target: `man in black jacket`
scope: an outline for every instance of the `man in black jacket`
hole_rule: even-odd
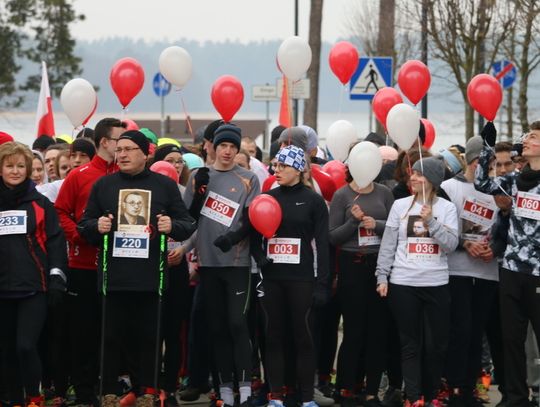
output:
[[[101,293],[106,297],[104,362],[102,407],[115,407],[119,405],[117,377],[119,371],[123,369],[121,356],[126,352],[131,352],[127,359],[134,362],[134,372],[130,372],[139,380],[140,388],[136,389],[138,407],[152,407],[157,391],[154,381],[155,358],[154,354],[157,324],[156,311],[167,281],[164,247],[160,244],[161,236],[167,235],[177,241],[185,241],[194,231],[196,226],[183,202],[177,185],[169,178],[145,169],[149,150],[149,142],[140,131],[127,131],[118,139],[116,157],[120,172],[104,177],[97,181],[92,190],[83,216],[79,224],[80,234],[95,245],[103,245],[98,261],[99,285]],[[139,213],[144,214],[145,224],[123,224],[119,220],[122,213],[122,204],[126,198],[138,196]]]

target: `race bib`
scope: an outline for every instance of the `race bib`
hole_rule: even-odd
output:
[[[516,208],[515,212],[516,216],[524,217],[535,220],[540,220],[540,195],[536,194],[519,191],[517,195]]]
[[[23,210],[14,210],[12,211],[8,211],[0,212],[0,235],[17,234],[27,234],[27,212]]]
[[[462,233],[461,236],[462,239],[468,241],[483,243],[485,243],[488,241],[488,237],[486,235],[482,235],[467,233]]]
[[[114,234],[113,257],[143,258],[149,258],[149,233],[136,233],[120,232],[116,231]]]
[[[213,192],[209,192],[202,209],[201,214],[229,228],[239,207],[239,204],[220,195]]]
[[[481,226],[485,228],[488,228],[492,226],[495,220],[496,206],[495,202],[487,202],[481,201],[475,198],[470,198],[465,200],[460,217],[473,223]]]
[[[435,262],[440,260],[440,249],[438,244],[431,238],[407,238],[407,259],[411,261],[430,262]]]
[[[381,237],[377,235],[376,234],[374,229],[367,229],[365,228],[360,226],[358,229],[358,242],[359,246],[374,245],[380,245],[381,241]]]
[[[272,238],[268,240],[267,251],[267,256],[275,262],[275,263],[300,264],[300,256],[301,240],[293,238]]]

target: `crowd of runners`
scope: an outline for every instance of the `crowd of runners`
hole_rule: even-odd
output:
[[[149,129],[128,130],[120,119],[106,118],[71,139],[39,136],[31,147],[0,131],[0,402],[2,406],[148,407],[194,401],[208,393],[214,406],[275,407],[357,406],[472,407],[487,402],[485,389],[496,380],[503,407],[529,407],[538,392],[539,373],[527,366],[539,353],[533,334],[540,334],[540,122],[533,122],[518,144],[500,141],[492,121],[464,146],[453,145],[439,152],[422,148],[425,130],[421,124],[418,142],[407,152],[386,145],[385,138],[372,132],[364,140],[376,144],[384,163],[378,177],[360,186],[344,162],[341,173],[329,175],[323,169],[332,159],[310,126],[273,128],[270,152],[266,155],[240,127],[217,120],[198,130],[189,146],[172,139],[160,139]],[[262,193],[278,202],[283,218],[272,237],[255,228],[249,205]]]

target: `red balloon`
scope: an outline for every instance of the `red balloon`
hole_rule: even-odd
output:
[[[432,147],[435,140],[436,133],[433,124],[428,120],[424,118],[421,118],[421,122],[424,124],[425,132],[425,140],[422,146],[426,149],[430,149]]]
[[[350,80],[358,65],[359,61],[359,57],[357,49],[350,42],[342,41],[333,46],[329,55],[329,64],[332,71],[344,86]]]
[[[143,86],[145,77],[143,68],[138,61],[130,57],[126,57],[117,61],[112,68],[110,74],[110,80],[112,88],[118,99],[124,109],[141,90]]]
[[[424,97],[430,87],[431,79],[431,75],[427,66],[422,62],[418,60],[408,60],[400,69],[398,75],[398,82],[400,89],[405,96],[415,105]]]
[[[312,167],[311,172],[314,180],[319,189],[321,194],[325,200],[329,202],[331,201],[336,190],[336,185],[334,181],[330,175],[316,167]]]
[[[346,179],[346,166],[341,161],[333,160],[326,163],[322,168],[323,171],[331,176],[336,186],[336,190],[347,184]]]
[[[501,86],[497,80],[493,76],[486,74],[478,74],[472,79],[467,88],[467,94],[468,100],[473,109],[483,116],[487,121],[493,121],[501,104],[503,95]]]
[[[223,75],[216,80],[212,87],[211,94],[211,99],[214,106],[225,122],[230,122],[242,105],[244,97],[244,91],[242,85],[238,79],[231,75]]]
[[[386,120],[388,113],[391,109],[395,105],[403,102],[401,95],[394,88],[390,87],[384,87],[376,92],[373,99],[372,103],[372,107],[375,115],[378,121],[386,128]]]
[[[178,184],[179,180],[179,175],[174,166],[168,162],[164,161],[158,161],[156,162],[150,166],[150,170],[168,177],[174,181]]]
[[[275,198],[267,194],[261,194],[254,198],[249,206],[249,210],[248,212],[250,221],[254,228],[266,238],[271,238],[275,234],[281,223],[282,219],[282,212],[281,207]]]
[[[124,123],[126,124],[126,130],[139,130],[139,127],[136,122],[131,119],[124,119],[123,122]]]

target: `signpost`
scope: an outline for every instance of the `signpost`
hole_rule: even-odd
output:
[[[517,77],[517,69],[515,65],[512,61],[506,60],[502,60],[494,62],[491,68],[493,76],[497,79],[501,85],[502,89],[509,89],[514,83]],[[499,127],[502,131],[503,121],[503,112],[501,109],[499,116],[500,123]]]
[[[376,92],[380,89],[384,87],[392,86],[393,60],[391,57],[361,57],[357,69],[351,78],[350,83],[350,100],[372,100]]]
[[[155,75],[153,79],[153,89],[156,96],[160,97],[161,101],[161,133],[160,137],[165,137],[165,117],[164,100],[165,96],[169,94],[171,90],[171,83],[169,82],[158,72]]]
[[[376,92],[382,88],[392,86],[393,78],[393,57],[360,57],[357,69],[352,76],[350,82],[350,100],[368,100],[370,103],[369,126],[369,131],[372,131],[373,115],[371,102]]]
[[[266,118],[265,135],[263,139],[263,150],[269,148],[269,127],[270,119],[269,106],[270,102],[279,100],[277,92],[277,87],[273,85],[269,85],[268,83],[265,85],[256,85],[252,86],[252,101],[262,101],[266,103]]]

